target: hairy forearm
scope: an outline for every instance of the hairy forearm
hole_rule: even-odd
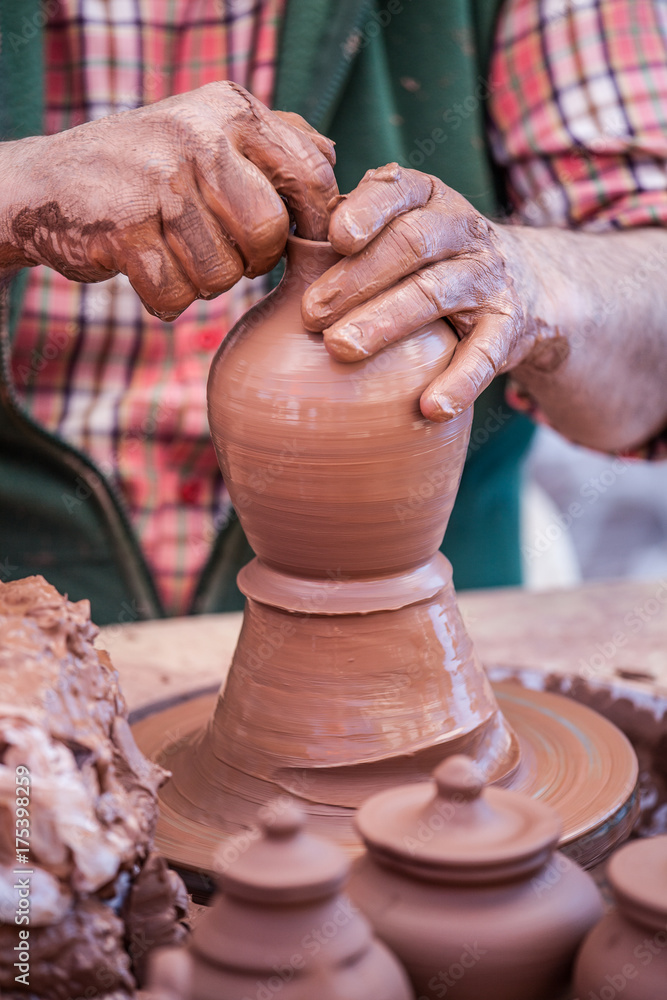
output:
[[[41,149],[46,140],[44,136],[0,143],[0,280],[21,268],[35,263],[26,254],[22,239],[21,226],[21,214],[31,199],[33,188],[28,176],[35,162],[39,162]]]
[[[667,426],[667,231],[656,227],[601,234],[590,234],[557,229],[493,226],[523,305],[526,325],[533,347],[512,372],[519,383],[535,398],[549,420],[569,439],[602,450],[619,450],[639,445]]]

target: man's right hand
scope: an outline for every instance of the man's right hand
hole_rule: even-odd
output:
[[[300,236],[326,240],[329,214],[327,207],[338,192],[333,172],[333,144],[295,114],[273,113],[236,84],[221,81],[135,111],[125,112],[53,135],[0,144],[0,273],[43,263],[77,281],[96,282],[123,271],[150,312],[167,321],[179,315],[195,298],[210,298],[231,287],[243,275],[254,276],[268,271],[279,261],[289,230],[289,216],[283,197],[292,211]]]

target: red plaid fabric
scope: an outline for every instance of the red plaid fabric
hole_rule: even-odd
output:
[[[146,313],[124,275],[93,286],[72,282],[46,267],[32,269],[13,356],[14,380],[26,406],[39,422],[90,454],[119,487],[168,612],[186,612],[195,582],[230,506],[210,441],[206,412],[205,387],[211,359],[225,333],[266,289],[264,280],[242,280],[234,289],[212,301],[196,301],[173,324],[165,324]],[[141,106],[215,80],[232,78],[270,105],[273,90],[277,27],[284,0],[72,0],[61,0],[46,29],[45,132],[53,133],[111,113]]]
[[[492,66],[490,111],[493,149],[497,160],[507,169],[509,187],[520,221],[543,226],[573,226],[595,232],[667,223],[667,4],[653,0],[513,0],[502,9]],[[534,401],[509,382],[508,403],[545,423]],[[667,459],[667,430],[631,455],[646,459]]]
[[[589,232],[666,223],[667,219],[667,5],[657,0],[513,0],[502,8],[492,67],[490,108],[493,147],[497,161],[507,169],[510,190],[520,218],[528,224],[585,227]]]

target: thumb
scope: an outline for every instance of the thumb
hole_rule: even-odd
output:
[[[420,407],[423,416],[433,421],[442,422],[452,419],[473,404],[476,399],[505,365],[515,338],[515,327],[512,317],[502,314],[483,314],[470,334],[460,341],[447,368],[428,387],[421,396]]]

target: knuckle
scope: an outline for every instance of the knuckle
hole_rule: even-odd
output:
[[[428,310],[439,315],[445,306],[442,283],[440,277],[439,272],[432,268],[425,268],[408,277],[408,279],[418,296],[425,304]]]
[[[481,241],[485,246],[488,242],[488,226],[482,216],[477,213],[468,205],[468,211],[461,214],[459,221],[464,240],[467,245],[477,247]]]
[[[386,228],[386,237],[389,243],[393,245],[394,250],[398,258],[408,263],[430,259],[431,254],[431,242],[423,228],[419,225],[416,219],[411,218],[411,212],[407,215],[392,222]]]
[[[476,367],[480,373],[485,374],[490,369],[496,374],[503,362],[504,353],[503,346],[499,343],[493,344],[486,342],[475,342],[474,339],[471,343],[471,353],[473,357],[477,362]]]
[[[236,92],[231,87],[229,81],[221,80],[223,81],[215,81],[207,83],[196,89],[193,93],[207,98],[211,97],[217,100],[223,99],[227,99]]]
[[[248,227],[245,238],[247,251],[251,256],[272,256],[280,254],[287,239],[289,224],[287,215],[281,202],[279,206],[267,205],[260,219]]]
[[[293,171],[299,183],[305,182],[309,190],[328,191],[334,183],[334,173],[331,164],[309,135],[294,128],[290,146],[292,150],[289,165]],[[281,176],[284,170],[279,170]]]
[[[240,258],[227,257],[223,262],[219,258],[209,259],[202,259],[197,265],[198,285],[200,293],[210,296],[218,294],[233,286],[242,276],[244,271],[243,263]]]
[[[484,251],[460,255],[456,258],[460,279],[461,286],[471,307],[502,312],[506,311],[505,307],[510,305],[507,282],[498,260],[495,256]]]

